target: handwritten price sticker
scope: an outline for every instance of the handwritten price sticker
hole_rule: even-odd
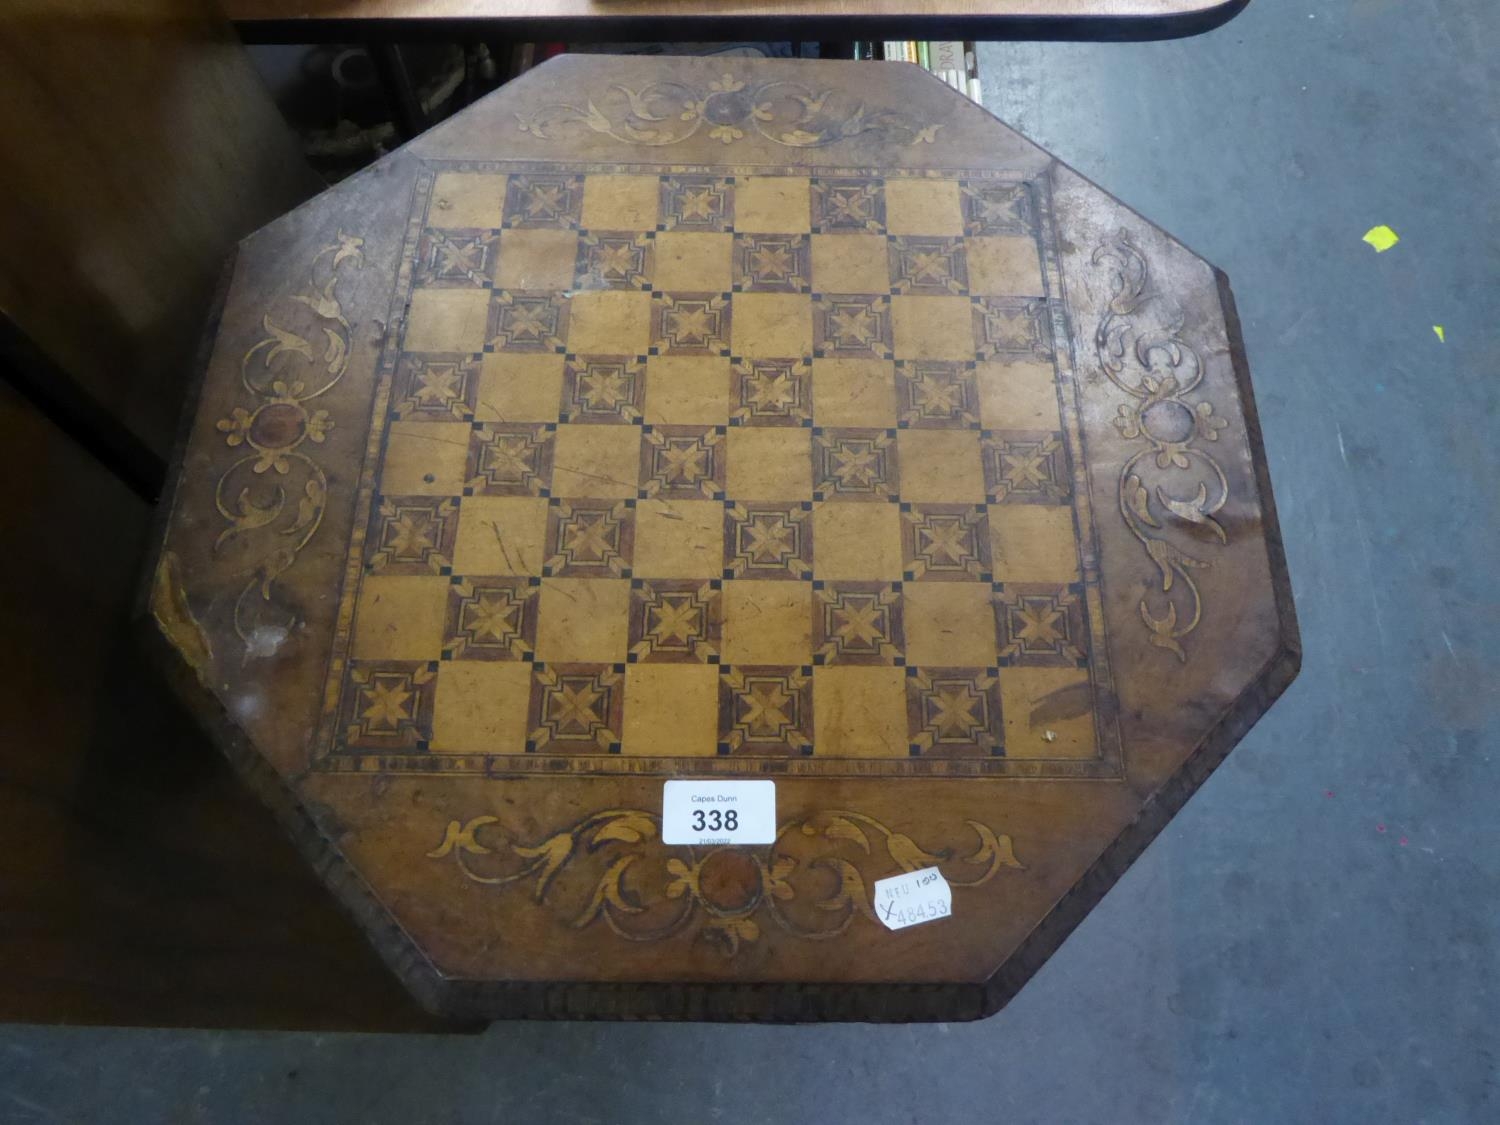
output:
[[[879,920],[889,929],[896,930],[948,917],[952,912],[952,896],[950,886],[937,868],[929,867],[876,881],[874,888],[874,909]]]
[[[776,836],[775,783],[768,780],[732,781],[667,781],[663,790],[662,841],[669,845],[753,845],[774,843]]]

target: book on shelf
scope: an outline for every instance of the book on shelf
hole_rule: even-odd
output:
[[[856,44],[855,57],[911,62],[921,66],[976,103],[983,104],[974,43],[962,41],[884,41],[880,43]]]
[[[948,84],[977,103],[981,102],[981,93],[973,42],[949,41],[934,41],[928,44],[931,63],[928,69]]]

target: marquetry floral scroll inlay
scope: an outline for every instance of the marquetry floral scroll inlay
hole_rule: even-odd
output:
[[[826,811],[781,825],[774,843],[765,847],[666,847],[660,840],[660,817],[642,810],[615,809],[598,812],[538,842],[527,843],[505,836],[493,815],[450,821],[438,846],[425,854],[434,860],[452,859],[467,879],[486,886],[530,885],[533,900],[561,913],[576,930],[602,923],[624,940],[648,942],[691,931],[733,957],[746,942],[758,941],[767,923],[798,939],[823,940],[842,935],[859,916],[874,922],[873,882],[890,875],[937,865],[954,887],[978,887],[1005,869],[1021,869],[1011,839],[974,820],[966,821],[977,842],[972,851],[958,858],[948,849],[931,852],[871,817],[852,811]]]
[[[363,267],[363,239],[339,230],[334,241],[318,250],[310,263],[307,291],[281,299],[261,316],[261,335],[240,360],[241,384],[249,399],[216,423],[228,447],[245,452],[224,470],[215,489],[215,505],[227,525],[213,543],[216,556],[241,543],[249,555],[246,584],[235,604],[234,624],[249,657],[274,653],[295,621],[275,605],[274,589],[277,578],[291,566],[322,524],[328,480],[310,448],[324,442],[334,423],[329,411],[308,405],[342,381],[349,363],[352,329],[337,290],[346,266]]]
[[[519,130],[542,140],[553,140],[565,126],[581,127],[630,143],[651,146],[673,145],[705,131],[709,137],[728,146],[753,134],[790,147],[820,147],[867,134],[884,141],[906,144],[933,143],[942,124],[924,124],[893,110],[868,108],[861,100],[839,91],[815,89],[790,81],[746,82],[727,74],[703,87],[675,81],[655,82],[635,90],[620,84],[611,85],[600,98],[587,98],[584,104],[552,103],[516,116]]]
[[[1109,269],[1111,294],[1095,334],[1095,348],[1102,372],[1131,399],[1119,406],[1115,426],[1123,438],[1141,444],[1120,470],[1118,503],[1123,519],[1159,570],[1160,584],[1138,606],[1151,643],[1187,660],[1181,642],[1202,621],[1202,597],[1194,572],[1212,565],[1182,544],[1227,543],[1225,528],[1216,517],[1230,496],[1225,470],[1205,445],[1215,443],[1228,423],[1216,414],[1210,400],[1191,397],[1204,380],[1201,354],[1184,338],[1182,311],[1151,282],[1148,262],[1124,231],[1096,248],[1092,263]]]

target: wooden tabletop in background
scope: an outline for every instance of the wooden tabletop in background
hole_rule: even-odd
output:
[[[1197,34],[1219,25],[1243,8],[1249,0],[435,0],[418,4],[408,0],[224,0],[223,10],[248,40],[319,41],[334,37],[492,36],[552,40],[700,40],[752,38],[855,40],[916,37],[1104,39],[1158,39]]]

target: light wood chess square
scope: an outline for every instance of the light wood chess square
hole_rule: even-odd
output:
[[[659,176],[593,174],[585,179],[580,223],[585,229],[597,231],[646,231],[654,229],[658,222],[660,187]]]
[[[823,666],[813,669],[814,728],[818,755],[839,758],[900,758],[908,755],[906,691],[904,668],[893,667]]]
[[[1063,505],[996,504],[989,507],[994,576],[997,581],[1048,582],[1065,583],[1078,580],[1078,550],[1071,506]]]
[[[495,284],[498,288],[528,291],[569,289],[572,283],[577,252],[578,236],[576,232],[564,229],[522,228],[503,230],[499,237],[499,255]]]
[[[474,412],[475,420],[489,422],[555,422],[559,418],[564,359],[561,354],[485,353],[482,363]]]
[[[461,575],[539,575],[546,556],[546,531],[549,505],[547,499],[536,497],[468,496],[461,501],[453,564],[454,573]]]
[[[624,291],[594,291],[574,294],[569,304],[567,343],[567,352],[578,355],[636,356],[646,354],[649,345],[651,316],[651,297],[648,293]]]
[[[831,580],[874,580],[897,581],[902,577],[901,517],[897,505],[892,503],[831,500],[816,505],[813,512],[814,578]]]
[[[730,408],[731,360],[727,357],[658,355],[648,357],[644,419],[647,424],[694,424],[706,426],[720,426],[728,424]]]
[[[475,228],[496,229],[501,226],[506,195],[507,176],[478,173],[442,172],[435,179],[427,220],[429,226],[439,228]]]
[[[498,748],[518,746],[524,739],[532,672],[532,664],[519,662],[445,661],[440,664],[437,675],[431,747],[434,751],[461,753],[492,753]]]
[[[639,500],[636,509],[636,535],[633,574],[645,578],[719,579],[724,566],[724,503],[712,500]]]
[[[812,303],[810,297],[800,294],[761,293],[739,293],[732,296],[732,350],[736,356],[755,358],[801,358],[812,354]]]
[[[781,176],[752,176],[736,180],[736,189],[734,226],[737,232],[805,234],[810,230],[810,180],[805,177]]]
[[[810,433],[806,428],[733,427],[727,434],[727,475],[726,496],[738,500],[802,501],[812,497]]]
[[[1055,370],[1050,363],[1022,361],[1008,362],[987,362],[976,364],[975,375],[979,393],[981,422],[988,429],[1058,430],[1061,426]]]
[[[634,425],[563,424],[556,428],[552,494],[559,497],[602,498],[636,498],[638,491],[641,433]]]
[[[907,429],[898,433],[901,468],[900,496],[906,502],[983,503],[986,499],[980,433],[974,430],[929,430]]]
[[[665,231],[657,234],[654,241],[655,262],[652,285],[655,290],[674,293],[725,293],[731,289],[733,235],[725,232],[679,231]]]
[[[814,234],[811,239],[812,285],[816,292],[838,294],[889,294],[891,287],[889,276],[887,238],[881,234],[840,233],[836,234]]]
[[[819,358],[812,361],[813,417],[815,425],[822,427],[854,427],[887,428],[896,426],[897,417],[894,361],[874,359],[837,359]]]
[[[418,289],[413,293],[408,313],[403,349],[410,352],[479,353],[485,345],[491,297],[490,291],[482,289],[445,288],[441,289]]]
[[[960,666],[993,667],[997,661],[997,646],[994,628],[990,584],[982,582],[916,582],[903,584],[907,664],[917,666]]]
[[[979,295],[1044,296],[1045,288],[1035,241],[1029,236],[973,236],[965,240],[969,278],[969,293]]]
[[[472,426],[466,422],[412,422],[391,422],[388,436],[382,475],[382,492],[387,495],[459,495],[464,487],[471,442]]]
[[[625,662],[627,656],[630,583],[627,579],[575,578],[543,578],[538,613],[536,657],[540,662],[613,664]]]
[[[1097,753],[1093,708],[1093,694],[1087,669],[1031,667],[1008,667],[1001,670],[1000,679],[1006,755],[1015,758],[1090,758]]]
[[[812,663],[812,584],[804,581],[741,580],[725,581],[723,588],[723,626],[722,661],[731,665],[806,665]]]
[[[959,296],[900,295],[891,297],[891,312],[894,356],[900,359],[973,360],[976,353],[973,332],[973,314],[970,298]]]
[[[628,666],[625,675],[622,751],[625,755],[660,755],[668,748],[674,753],[690,755],[711,755],[715,752],[718,721],[719,670],[714,665],[637,663]]]
[[[396,576],[370,575],[365,578],[361,588],[354,627],[353,655],[357,660],[435,661],[441,655],[443,626],[447,603],[449,579],[437,576]]]
[[[885,183],[886,226],[892,235],[942,236],[959,236],[965,232],[958,184],[955,180],[919,178],[888,178]]]

